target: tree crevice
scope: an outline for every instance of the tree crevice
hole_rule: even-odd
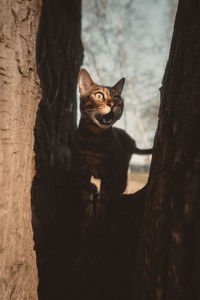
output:
[[[199,58],[200,40],[199,36],[200,24],[198,16],[199,4],[194,0],[191,5],[185,0],[179,3],[169,58],[165,73],[161,90],[161,102],[158,126],[154,142],[154,150],[148,183],[143,189],[133,195],[123,195],[115,200],[107,220],[100,213],[87,219],[88,225],[84,233],[82,227],[84,206],[80,199],[80,192],[74,182],[71,170],[71,159],[76,129],[76,87],[78,74],[83,55],[80,37],[81,11],[81,3],[77,0],[72,3],[44,0],[37,41],[37,64],[42,90],[42,99],[39,106],[35,128],[36,174],[32,188],[32,202],[34,235],[39,275],[39,299],[86,299],[90,300],[123,299],[147,300],[164,299],[189,299],[191,296],[196,299],[200,296],[199,283],[200,266],[198,252],[199,248],[199,207],[198,202],[200,181],[199,162],[200,145],[199,141],[200,131],[199,100],[200,64]]]

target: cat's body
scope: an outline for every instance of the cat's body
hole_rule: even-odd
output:
[[[121,93],[125,79],[121,79],[113,88],[97,85],[95,84],[86,70],[81,69],[79,77],[79,84],[81,97],[80,98],[81,117],[77,133],[77,142],[76,167],[80,179],[81,187],[84,191],[89,188],[91,177],[92,176],[101,180],[100,196],[103,202],[107,202],[110,201],[124,192],[127,182],[127,173],[131,157],[133,153],[142,154],[151,154],[153,149],[141,150],[137,148],[134,140],[122,129],[111,127],[121,116],[123,111],[123,100],[121,97]]]

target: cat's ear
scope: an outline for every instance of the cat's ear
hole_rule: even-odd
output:
[[[119,80],[113,87],[114,90],[120,95],[121,95],[125,81],[125,78],[123,78]]]
[[[91,87],[91,86],[95,84],[91,78],[89,74],[86,69],[82,68],[83,69],[80,69],[78,81],[79,83],[79,91],[81,95],[85,95],[90,91]]]

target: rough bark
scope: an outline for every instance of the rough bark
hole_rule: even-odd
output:
[[[76,190],[73,186],[73,181],[71,177],[71,151],[76,129],[76,98],[77,80],[82,57],[82,47],[80,38],[81,22],[81,0],[71,1],[44,0],[41,15],[37,41],[37,64],[42,90],[42,99],[38,108],[35,131],[36,173],[32,189],[33,225],[39,275],[39,299],[72,299],[76,281],[73,276],[74,260],[78,250],[77,243],[80,232],[80,224],[81,206],[80,199],[76,195]]]
[[[134,195],[124,196],[116,200],[107,221],[100,214],[88,220],[88,230],[81,235],[81,216],[82,204],[70,176],[71,167],[70,165],[72,145],[76,129],[75,119],[76,107],[76,84],[82,53],[80,38],[80,0],[67,4],[63,1],[46,1],[43,7],[38,38],[38,69],[43,93],[43,97],[38,111],[35,132],[36,167],[37,171],[32,190],[33,221],[39,273],[40,278],[39,291],[39,299],[86,299],[90,300],[122,299],[148,300],[155,299],[200,299],[199,290],[199,223],[200,155],[199,143],[200,125],[199,87],[200,77],[200,23],[199,18],[200,6],[197,0],[182,0],[179,4],[170,55],[163,82],[159,122],[156,135],[150,177],[146,187]]]
[[[170,54],[161,90],[161,103],[159,115],[159,121],[154,143],[154,150],[149,180],[147,186],[137,194],[122,197],[117,200],[110,216],[109,224],[101,231],[102,223],[90,227],[89,241],[93,240],[97,245],[92,247],[92,242],[82,243],[82,253],[90,246],[89,253],[82,257],[82,267],[87,260],[84,270],[89,271],[83,280],[85,288],[82,295],[88,299],[124,299],[147,300],[163,299],[167,300],[194,299],[200,299],[200,265],[199,261],[200,245],[199,233],[200,229],[200,209],[199,205],[200,191],[200,110],[199,92],[200,72],[200,21],[199,17],[200,11],[200,4],[197,0],[189,1],[183,0],[179,3]],[[81,299],[80,295],[77,299]]]
[[[200,100],[199,88],[200,76],[200,6],[199,1],[189,1],[183,0],[179,3],[170,53],[161,91],[161,102],[158,127],[155,138],[154,151],[149,181],[147,186],[146,201],[144,211],[144,218],[141,232],[141,236],[134,279],[134,299],[169,299],[200,299],[200,240],[199,236],[200,228],[200,208],[199,204],[200,196]]]
[[[36,110],[38,105],[40,93],[36,70],[35,57],[35,43],[40,10],[40,5],[39,0],[29,1],[20,1],[2,0],[0,6],[0,83],[1,87],[0,92],[0,103],[1,107],[0,114],[0,138],[1,146],[0,169],[0,208],[1,212],[0,217],[0,300],[16,299],[23,300],[37,299],[37,275],[35,254],[33,250],[33,235],[31,223],[30,194],[31,184],[34,173],[33,146],[33,130],[35,122]]]

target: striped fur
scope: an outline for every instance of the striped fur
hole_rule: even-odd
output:
[[[85,69],[81,69],[79,76],[80,104],[81,117],[77,133],[76,160],[76,170],[80,185],[84,195],[84,198],[89,196],[94,187],[91,188],[90,180],[92,176],[101,179],[100,198],[106,206],[117,197],[124,192],[127,182],[127,173],[131,157],[133,153],[142,154],[148,154],[152,153],[152,149],[148,149],[142,150],[137,148],[135,142],[124,130],[116,128],[112,126],[122,115],[124,104],[121,95],[124,82],[124,77],[113,87],[107,87],[95,84],[88,73]]]

